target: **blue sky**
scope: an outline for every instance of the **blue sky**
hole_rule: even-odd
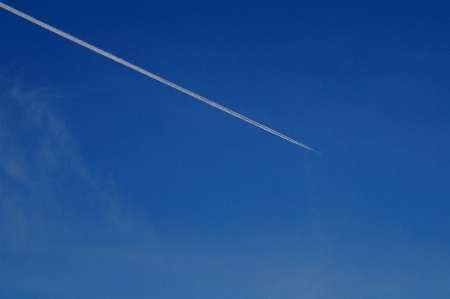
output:
[[[450,298],[450,35],[450,5],[444,1],[297,1],[293,2],[105,1],[6,1],[8,5],[289,136],[323,153],[318,155],[261,130],[0,9],[0,298],[12,298],[307,298]]]

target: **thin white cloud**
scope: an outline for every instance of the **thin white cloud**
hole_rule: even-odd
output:
[[[81,239],[90,235],[92,239],[105,238],[113,238],[119,241],[129,235],[135,235],[144,225],[146,231],[152,230],[147,220],[139,221],[145,217],[134,212],[123,212],[131,209],[126,206],[112,183],[107,183],[100,177],[92,172],[85,164],[70,133],[63,122],[48,106],[47,94],[43,90],[25,91],[18,87],[6,87],[2,84],[3,99],[0,108],[0,202],[2,208],[1,227],[3,248],[10,250],[10,254],[26,252],[47,238],[66,240],[69,236]]]

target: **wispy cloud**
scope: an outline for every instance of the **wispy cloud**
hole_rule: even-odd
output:
[[[83,239],[87,236],[96,240],[109,237],[117,240],[133,233],[139,225],[137,213],[128,215],[123,201],[113,183],[108,182],[92,172],[85,164],[69,131],[62,120],[49,108],[48,101],[49,94],[42,90],[25,91],[19,87],[6,87],[2,84],[2,104],[0,108],[0,185],[2,213],[1,219],[2,247],[10,254],[26,253],[44,239]]]

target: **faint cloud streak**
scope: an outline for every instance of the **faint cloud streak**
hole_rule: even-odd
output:
[[[93,175],[91,170],[84,164],[74,141],[65,125],[48,106],[48,98],[52,97],[41,90],[25,91],[19,87],[8,87],[2,82],[2,99],[0,110],[0,186],[2,217],[0,229],[5,238],[1,241],[9,254],[22,254],[46,240],[84,240],[88,239],[120,242],[132,235],[136,236],[141,226],[146,226],[144,231],[152,231],[148,223],[143,216],[127,207],[113,183],[107,183],[99,175]]]

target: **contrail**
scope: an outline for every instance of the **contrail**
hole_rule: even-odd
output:
[[[50,31],[76,43],[95,52],[119,63],[143,74],[162,83],[180,91],[190,96],[206,103],[212,106],[236,117],[277,136],[316,153],[320,154],[321,153],[293,139],[278,132],[255,121],[208,99],[158,76],[128,62],[109,53],[83,41],[64,32],[51,26],[17,10],[1,2],[0,3],[0,7]]]

